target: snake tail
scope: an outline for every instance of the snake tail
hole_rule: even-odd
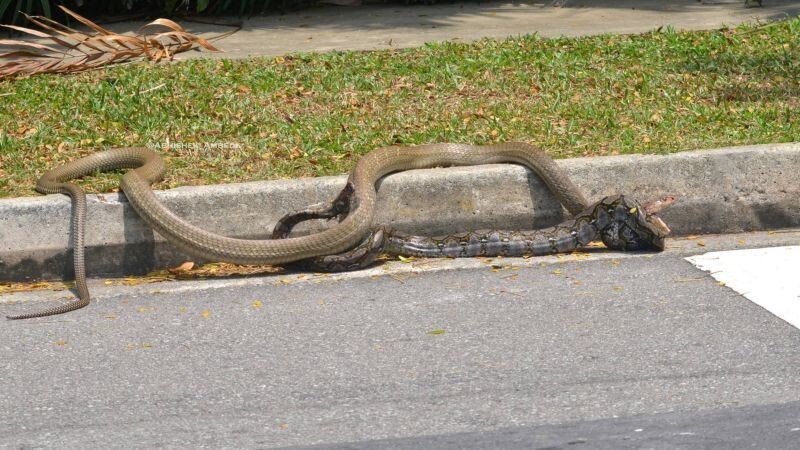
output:
[[[50,316],[70,312],[84,307],[90,304],[90,295],[86,281],[84,227],[86,212],[86,198],[79,186],[69,183],[63,183],[58,188],[58,192],[66,193],[71,197],[72,209],[72,217],[71,224],[73,240],[73,261],[78,298],[70,302],[49,308],[32,312],[5,316],[10,320],[18,320]]]

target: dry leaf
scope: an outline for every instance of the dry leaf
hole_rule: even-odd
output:
[[[674,281],[679,282],[685,282],[702,281],[706,279],[706,277],[695,277],[691,278],[680,278]]]
[[[70,73],[84,71],[111,64],[124,62],[143,57],[156,62],[165,59],[172,59],[174,55],[199,46],[211,51],[220,51],[207,40],[189,33],[176,23],[167,19],[157,19],[143,26],[135,37],[113,33],[65,7],[57,5],[69,16],[90,28],[95,33],[76,30],[43,16],[30,16],[23,13],[28,20],[46,32],[13,25],[0,25],[27,35],[52,41],[55,45],[47,45],[19,40],[0,39],[0,47],[6,47],[11,49],[0,55],[0,78],[43,73]],[[229,33],[215,37],[219,39]]]
[[[426,334],[433,335],[440,335],[445,333],[445,330],[443,329],[433,329],[435,330],[428,331],[428,333]]]
[[[263,306],[263,302],[260,300],[256,300],[251,303],[252,308],[257,309]]]
[[[169,272],[174,273],[185,272],[190,270],[194,267],[195,263],[191,261],[187,261],[176,267],[169,269]]]
[[[205,310],[201,312],[201,316],[205,318],[208,318],[210,316],[210,312],[209,310]]]

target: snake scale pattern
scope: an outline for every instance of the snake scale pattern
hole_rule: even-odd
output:
[[[302,264],[315,270],[332,272],[361,269],[373,263],[381,254],[440,258],[451,258],[485,256],[541,256],[574,251],[596,240],[601,240],[608,249],[625,251],[638,250],[664,250],[664,239],[671,231],[655,213],[673,205],[675,197],[667,196],[643,205],[633,199],[618,195],[603,198],[572,218],[553,227],[534,230],[479,230],[439,236],[422,236],[410,235],[386,226],[381,226],[373,231],[356,247],[346,252],[303,260]],[[312,218],[307,211],[287,215],[278,224],[272,238],[279,239],[287,235],[294,224]]]
[[[162,179],[165,167],[159,155],[147,148],[121,148],[98,152],[58,167],[44,174],[37,183],[37,191],[44,193],[62,193],[71,196],[73,208],[72,223],[75,271],[78,300],[45,310],[6,317],[13,319],[41,317],[73,311],[89,304],[84,257],[84,234],[86,215],[86,198],[81,188],[67,181],[99,171],[123,168],[133,168],[123,175],[120,185],[130,203],[144,221],[175,246],[188,254],[209,260],[245,264],[282,264],[300,261],[309,261],[327,270],[346,270],[367,266],[382,252],[427,256],[468,256],[480,254],[541,254],[572,250],[599,236],[620,242],[620,236],[625,234],[640,247],[659,242],[668,230],[654,215],[623,197],[607,198],[591,207],[568,177],[542,150],[525,143],[513,142],[486,146],[460,144],[432,144],[409,147],[394,146],[377,149],[363,156],[352,171],[342,192],[327,208],[312,208],[285,216],[276,227],[272,239],[253,240],[232,238],[208,232],[181,219],[158,201],[150,186]],[[493,163],[519,163],[534,171],[575,219],[552,229],[529,232],[486,231],[432,238],[409,236],[386,227],[371,230],[376,204],[376,182],[385,175],[404,170],[445,166],[479,165]],[[308,219],[338,217],[341,221],[321,232],[303,237],[288,237],[293,225]]]

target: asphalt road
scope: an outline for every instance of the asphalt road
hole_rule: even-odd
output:
[[[106,287],[101,279],[93,283],[96,300],[87,309],[65,316],[0,324],[0,447],[101,448],[171,446],[237,448],[323,445],[341,448],[478,448],[496,447],[599,448],[785,448],[800,437],[800,331],[718,282],[683,259],[687,255],[723,249],[800,244],[800,232],[758,233],[672,241],[667,253],[630,255],[603,252],[555,258],[395,262],[363,272],[341,276],[286,274],[253,278]],[[0,297],[2,313],[43,306],[41,301],[64,295],[51,292]]]

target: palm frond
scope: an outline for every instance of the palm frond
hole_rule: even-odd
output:
[[[87,32],[77,30],[43,16],[25,16],[29,22],[37,26],[44,31],[13,25],[0,25],[16,31],[53,42],[48,45],[21,40],[4,39],[0,40],[0,78],[47,73],[74,73],[141,58],[145,58],[155,62],[165,59],[171,60],[175,54],[199,47],[212,51],[220,51],[207,40],[189,33],[176,22],[163,18],[157,19],[143,26],[135,36],[117,34],[66,8],[58,5],[66,14],[88,27],[91,31]],[[4,47],[9,50],[3,52]]]

